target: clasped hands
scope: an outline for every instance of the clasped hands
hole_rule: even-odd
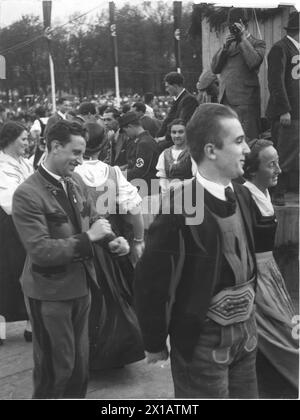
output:
[[[111,226],[108,220],[103,218],[97,220],[91,225],[90,229],[86,232],[91,242],[96,242],[103,239],[107,236],[114,235],[113,230],[112,232]],[[126,255],[129,253],[130,249],[129,245],[126,239],[122,237],[117,237],[108,242],[109,251],[120,256]]]

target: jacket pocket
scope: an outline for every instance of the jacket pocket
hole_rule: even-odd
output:
[[[66,273],[67,270],[65,265],[51,266],[40,266],[36,264],[33,263],[31,267],[33,273],[37,273],[42,275],[47,278],[51,278],[58,277],[58,279],[60,279],[62,275]]]
[[[47,221],[50,222],[61,224],[66,223],[68,223],[68,218],[66,214],[58,212],[53,212],[55,213],[46,213],[45,216]]]

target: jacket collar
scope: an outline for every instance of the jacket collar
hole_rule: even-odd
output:
[[[56,187],[59,188],[63,189],[63,187],[61,183],[52,176],[51,175],[51,174],[44,169],[42,165],[39,165],[38,170],[39,174],[50,183]]]

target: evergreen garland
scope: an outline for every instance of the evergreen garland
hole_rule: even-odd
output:
[[[201,27],[202,19],[205,18],[207,19],[212,29],[219,30],[223,28],[226,24],[231,10],[236,8],[230,7],[217,7],[212,4],[204,3],[194,4],[191,19],[191,25],[189,29],[189,34],[192,38],[201,37]],[[282,6],[275,8],[255,8],[257,19],[263,22],[268,19],[281,13],[282,10]],[[253,8],[242,8],[243,11],[248,20],[252,20],[254,17]]]

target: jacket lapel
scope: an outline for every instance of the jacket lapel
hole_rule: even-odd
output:
[[[45,186],[48,191],[51,192],[54,197],[58,203],[62,208],[68,216],[74,227],[81,232],[81,216],[79,210],[77,206],[77,200],[73,188],[69,187],[71,191],[70,199],[67,196],[61,183],[59,182],[44,170],[41,164],[38,168],[38,171],[45,183]]]

